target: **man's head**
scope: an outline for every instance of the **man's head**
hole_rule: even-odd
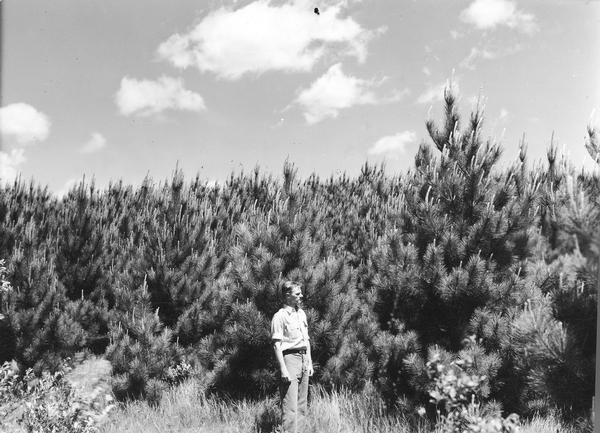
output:
[[[285,304],[296,308],[300,306],[302,302],[303,296],[300,284],[288,280],[283,283],[282,288],[282,296]]]

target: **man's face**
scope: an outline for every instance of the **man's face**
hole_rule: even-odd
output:
[[[298,307],[301,305],[303,297],[301,287],[297,286],[294,286],[291,291],[287,296],[287,304],[293,307]]]

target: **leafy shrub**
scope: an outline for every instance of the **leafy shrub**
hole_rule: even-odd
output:
[[[23,375],[19,374],[14,365],[6,361],[0,369],[0,406],[24,406],[24,410],[17,422],[29,432],[44,433],[94,433],[98,431],[98,426],[107,419],[108,415],[114,407],[111,403],[112,399],[110,395],[103,393],[101,388],[96,388],[92,394],[87,396],[80,396],[65,377],[69,367],[53,373],[44,371],[40,377],[35,376],[33,368],[27,369]]]
[[[473,360],[469,357],[447,361],[443,361],[439,353],[434,352],[427,363],[428,374],[432,382],[429,393],[431,400],[438,408],[439,420],[437,426],[438,431],[445,433],[517,433],[519,426],[519,416],[511,413],[507,418],[503,418],[491,408],[482,403],[482,388],[486,385],[487,377],[468,372],[473,366]]]
[[[177,384],[182,382],[191,376],[192,372],[192,366],[188,363],[184,361],[174,366],[170,366],[167,370],[166,375],[166,379],[168,383],[173,384]]]

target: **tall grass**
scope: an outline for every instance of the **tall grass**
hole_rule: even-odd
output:
[[[158,406],[153,407],[145,402],[132,402],[123,406],[113,414],[109,423],[102,428],[101,433],[166,432],[213,432],[232,433],[265,432],[272,431],[276,428],[279,415],[278,402],[275,397],[261,401],[228,401],[205,395],[199,382],[192,379],[166,392]],[[355,432],[398,433],[411,432],[408,421],[400,417],[386,414],[386,410],[381,401],[369,390],[360,394],[343,391],[327,393],[318,388],[311,390],[311,398],[305,432]],[[425,432],[430,430],[419,428],[417,432]]]
[[[100,433],[168,432],[177,433],[254,433],[275,431],[279,415],[276,396],[262,401],[229,401],[213,397],[207,397],[199,380],[191,379],[166,392],[158,405],[152,406],[145,402],[138,401],[125,404],[111,414],[111,420],[101,428]],[[314,387],[311,392],[306,432],[323,433],[439,433],[432,424],[424,419],[412,414],[390,414],[374,391],[368,388],[364,392],[336,391],[329,393]],[[563,425],[557,416],[551,415],[544,417],[537,417],[525,422],[521,429],[521,433],[573,433],[585,431],[575,427]]]

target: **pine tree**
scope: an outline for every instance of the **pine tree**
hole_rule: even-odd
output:
[[[125,286],[121,286],[116,289],[117,301],[115,307],[111,312],[112,317],[110,323],[110,344],[106,351],[106,356],[110,360],[113,370],[113,392],[118,399],[144,398],[153,403],[157,403],[160,399],[161,394],[167,385],[169,367],[176,367],[182,360],[182,350],[174,341],[172,331],[161,323],[157,311],[152,312],[150,308],[150,297],[145,282],[139,287],[135,289]]]
[[[81,350],[85,343],[85,332],[69,313],[71,304],[66,295],[64,286],[58,281],[52,262],[35,252],[31,258],[20,257],[21,251],[17,249],[10,259],[11,264],[8,269],[8,278],[15,288],[8,294],[6,315],[10,329],[10,333],[16,337],[14,359],[24,368],[33,367],[38,374],[44,369],[52,371],[60,367],[63,359],[72,356],[76,351]]]
[[[73,303],[70,314],[73,319],[82,326],[86,334],[86,345],[93,353],[102,354],[108,343],[107,333],[108,329],[108,302],[106,298],[110,291],[110,277],[104,270],[109,267],[113,257],[105,247],[107,241],[105,237],[110,231],[111,220],[105,217],[104,207],[100,196],[93,183],[87,185],[84,178],[79,184],[72,188],[56,207],[56,211],[51,213],[52,225],[56,231],[52,236],[56,241],[54,253],[57,277],[65,287],[66,295]]]
[[[447,89],[445,93],[445,115],[441,129],[430,119],[426,126],[439,155],[438,160],[426,144],[422,144],[415,160],[415,171],[405,182],[397,211],[398,228],[381,238],[379,246],[371,257],[372,286],[376,293],[374,308],[383,331],[404,342],[414,332],[417,340],[407,347],[402,364],[396,361],[398,382],[397,391],[405,395],[424,396],[423,381],[427,347],[437,346],[454,353],[467,349],[465,341],[477,328],[476,317],[503,319],[509,316],[513,307],[524,301],[519,279],[530,253],[530,226],[533,220],[532,204],[535,200],[535,189],[523,187],[522,171],[513,168],[503,173],[493,170],[501,153],[499,145],[482,139],[483,112],[478,106],[463,129],[457,112],[455,95]],[[486,339],[500,337],[492,334],[475,346],[469,344],[478,372],[494,379],[500,368],[498,349]]]
[[[531,398],[523,398],[546,409],[555,405],[559,406],[565,416],[574,417],[587,414],[594,391],[596,324],[596,304],[600,250],[598,234],[600,230],[600,202],[597,197],[600,187],[597,174],[576,174],[575,169],[564,159],[557,161],[555,146],[551,146],[547,156],[549,164],[543,191],[544,220],[541,228],[546,240],[545,248],[537,259],[538,270],[535,283],[540,289],[540,294],[518,317],[518,325],[513,328],[510,344],[517,350],[522,352],[520,357],[516,357],[517,367],[526,372],[527,391]],[[597,132],[589,127],[586,146],[593,159],[598,152]],[[546,395],[546,401],[536,402],[532,395]]]

